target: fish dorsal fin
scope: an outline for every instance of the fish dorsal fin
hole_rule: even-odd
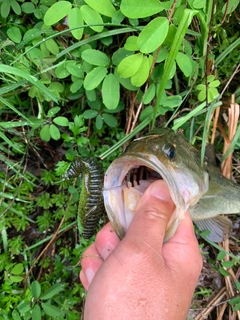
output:
[[[230,230],[232,226],[232,223],[227,217],[223,216],[216,216],[218,217],[208,218],[210,219],[200,220],[194,221],[194,222],[201,232],[202,231],[209,230],[210,234],[206,236],[206,238],[214,242],[221,242],[229,237]]]

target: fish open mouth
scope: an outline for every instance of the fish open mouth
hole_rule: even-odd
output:
[[[169,189],[169,191],[174,203],[176,204],[177,189],[175,183],[163,165],[156,164],[155,158],[152,160],[148,158],[134,156],[134,158],[128,155],[117,159],[111,164],[106,173],[104,183],[103,193],[105,206],[109,219],[113,225],[114,228],[120,238],[122,239],[135,213],[137,204],[144,192],[154,181],[161,180],[165,181]]]

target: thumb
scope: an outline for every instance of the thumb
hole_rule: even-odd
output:
[[[163,180],[159,180],[152,183],[146,190],[138,202],[134,216],[126,234],[125,239],[127,242],[127,239],[138,246],[145,243],[158,251],[162,248],[162,246],[167,226],[170,219],[175,206],[171,198],[168,188],[166,184]]]

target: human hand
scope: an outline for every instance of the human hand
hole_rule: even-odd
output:
[[[148,187],[138,203],[135,214],[124,239],[120,241],[109,223],[97,234],[96,240],[85,252],[81,261],[82,267],[80,278],[84,286],[88,291],[85,307],[85,320],[133,320],[138,319],[177,320],[185,320],[202,266],[202,259],[189,213],[186,213],[186,218],[182,221],[175,234],[168,242],[163,243],[166,227],[174,208],[168,189],[164,181],[160,180],[153,183]],[[161,188],[161,194],[158,193]]]

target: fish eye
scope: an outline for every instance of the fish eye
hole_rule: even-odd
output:
[[[167,143],[163,145],[162,150],[168,157],[169,159],[173,159],[175,156],[175,147],[171,144]]]

